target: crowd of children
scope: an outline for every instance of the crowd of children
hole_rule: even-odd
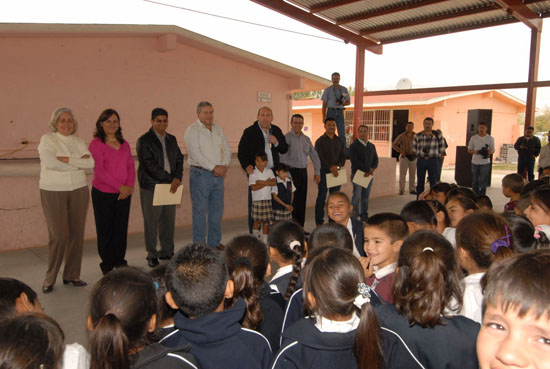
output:
[[[89,339],[88,350],[65,344],[62,328],[43,312],[36,293],[22,281],[0,277],[0,368],[78,369],[233,368],[367,368],[550,368],[550,186],[544,180],[524,186],[514,174],[503,177],[503,195],[511,199],[500,214],[492,210],[491,199],[477,196],[471,189],[440,183],[414,201],[407,203],[399,213],[377,213],[362,223],[349,216],[354,210],[346,194],[334,191],[327,200],[327,213],[332,222],[317,227],[307,239],[301,226],[287,218],[293,190],[286,167],[276,167],[277,178],[264,172],[266,159],[259,154],[250,182],[253,198],[254,230],[264,229],[264,236],[242,235],[231,240],[222,252],[196,242],[180,249],[169,262],[148,273],[132,267],[121,268],[104,276],[92,289],[86,325]],[[271,225],[272,213],[279,220]]]

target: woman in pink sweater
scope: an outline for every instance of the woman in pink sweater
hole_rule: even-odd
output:
[[[105,275],[115,268],[128,265],[125,257],[127,242],[127,233],[131,196],[133,192],[135,173],[135,165],[128,142],[124,140],[121,131],[119,114],[114,109],[106,109],[100,115],[97,121],[93,139],[88,147],[95,161],[94,174],[91,191],[96,227],[98,251],[102,261],[99,266]]]

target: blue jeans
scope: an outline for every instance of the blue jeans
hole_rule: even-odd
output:
[[[327,193],[326,174],[331,172],[329,171],[321,170],[320,175],[320,182],[318,185],[318,195],[316,200],[315,209],[315,219],[316,225],[323,224],[324,220],[325,203],[326,201]],[[341,186],[337,186],[329,189],[328,191],[331,193],[339,191]]]
[[[207,245],[214,247],[219,245],[221,241],[221,222],[223,214],[224,204],[224,177],[215,177],[213,172],[191,167],[190,172],[190,192],[192,204],[192,224],[193,242],[206,242],[206,233],[207,223],[206,218],[208,218],[208,236]]]
[[[423,191],[424,193],[426,177],[426,172],[428,172],[428,179],[431,187],[433,187],[436,183],[438,168],[438,159],[431,159],[417,158],[417,184],[416,191],[419,196]]]
[[[336,122],[338,135],[344,142],[345,148],[346,146],[345,121],[344,113],[344,109],[328,108],[326,118],[331,118],[335,119]]]
[[[372,179],[367,188],[361,186],[353,183],[353,192],[352,201],[353,211],[359,216],[361,221],[366,221],[368,218],[368,212],[369,198],[371,190],[373,183]]]
[[[534,174],[535,158],[531,156],[522,155],[518,155],[518,160],[517,173],[523,176],[524,174],[525,169],[527,169],[528,177],[529,182],[534,180]]]
[[[475,193],[479,196],[486,196],[486,188],[489,181],[489,177],[491,166],[490,162],[487,164],[479,165],[473,164],[471,165],[472,171],[472,188]]]

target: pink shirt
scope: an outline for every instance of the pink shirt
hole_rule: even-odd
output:
[[[120,145],[118,150],[101,141],[99,138],[94,138],[89,145],[89,149],[95,161],[94,176],[92,183],[93,187],[102,192],[109,193],[118,193],[121,186],[124,185],[134,187],[135,173],[135,166],[129,145],[127,141]]]

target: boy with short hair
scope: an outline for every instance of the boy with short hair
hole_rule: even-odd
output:
[[[502,191],[504,196],[511,199],[504,207],[504,212],[510,214],[515,214],[515,208],[519,199],[520,199],[522,190],[525,184],[523,177],[519,174],[515,173],[511,173],[503,177],[502,182]]]
[[[246,303],[240,298],[232,309],[224,310],[224,298],[233,298],[234,283],[229,278],[227,268],[220,253],[203,244],[195,243],[186,246],[175,254],[167,267],[167,281],[168,291],[165,296],[168,304],[172,307],[179,310],[175,317],[175,330],[160,341],[165,346],[172,347],[190,345],[190,351],[203,369],[215,369],[268,368],[272,355],[267,339],[259,333],[248,329],[242,328],[240,322],[245,313]]]
[[[267,169],[268,159],[266,152],[262,152],[255,155],[255,168],[252,174],[249,175],[249,183],[252,193],[252,208],[253,230],[253,234],[267,244],[269,229],[269,223],[272,219],[271,187],[277,185],[276,180],[271,169]],[[260,237],[260,225],[263,233]]]
[[[433,210],[425,201],[419,200],[408,202],[402,209],[400,214],[407,224],[409,229],[409,233],[412,234],[420,230],[426,230],[437,231],[437,218]]]
[[[279,163],[274,169],[277,176],[276,181],[276,186],[272,186],[272,199],[273,217],[274,221],[287,220],[292,220],[292,214],[293,208],[292,204],[294,199],[294,193],[296,189],[292,180],[289,176],[290,169],[289,166],[283,163]]]
[[[493,264],[487,273],[484,285],[483,320],[477,341],[477,350],[479,362],[481,369],[497,368],[550,368],[550,362],[550,284],[546,282],[550,279],[550,250],[543,249],[520,254],[515,257]]]
[[[364,233],[364,250],[367,256],[362,262],[365,267],[366,284],[376,291],[380,297],[390,303],[394,304],[393,289],[393,280],[401,247],[405,238],[409,235],[408,225],[402,217],[396,214],[390,213],[380,213],[371,217],[365,222]]]

